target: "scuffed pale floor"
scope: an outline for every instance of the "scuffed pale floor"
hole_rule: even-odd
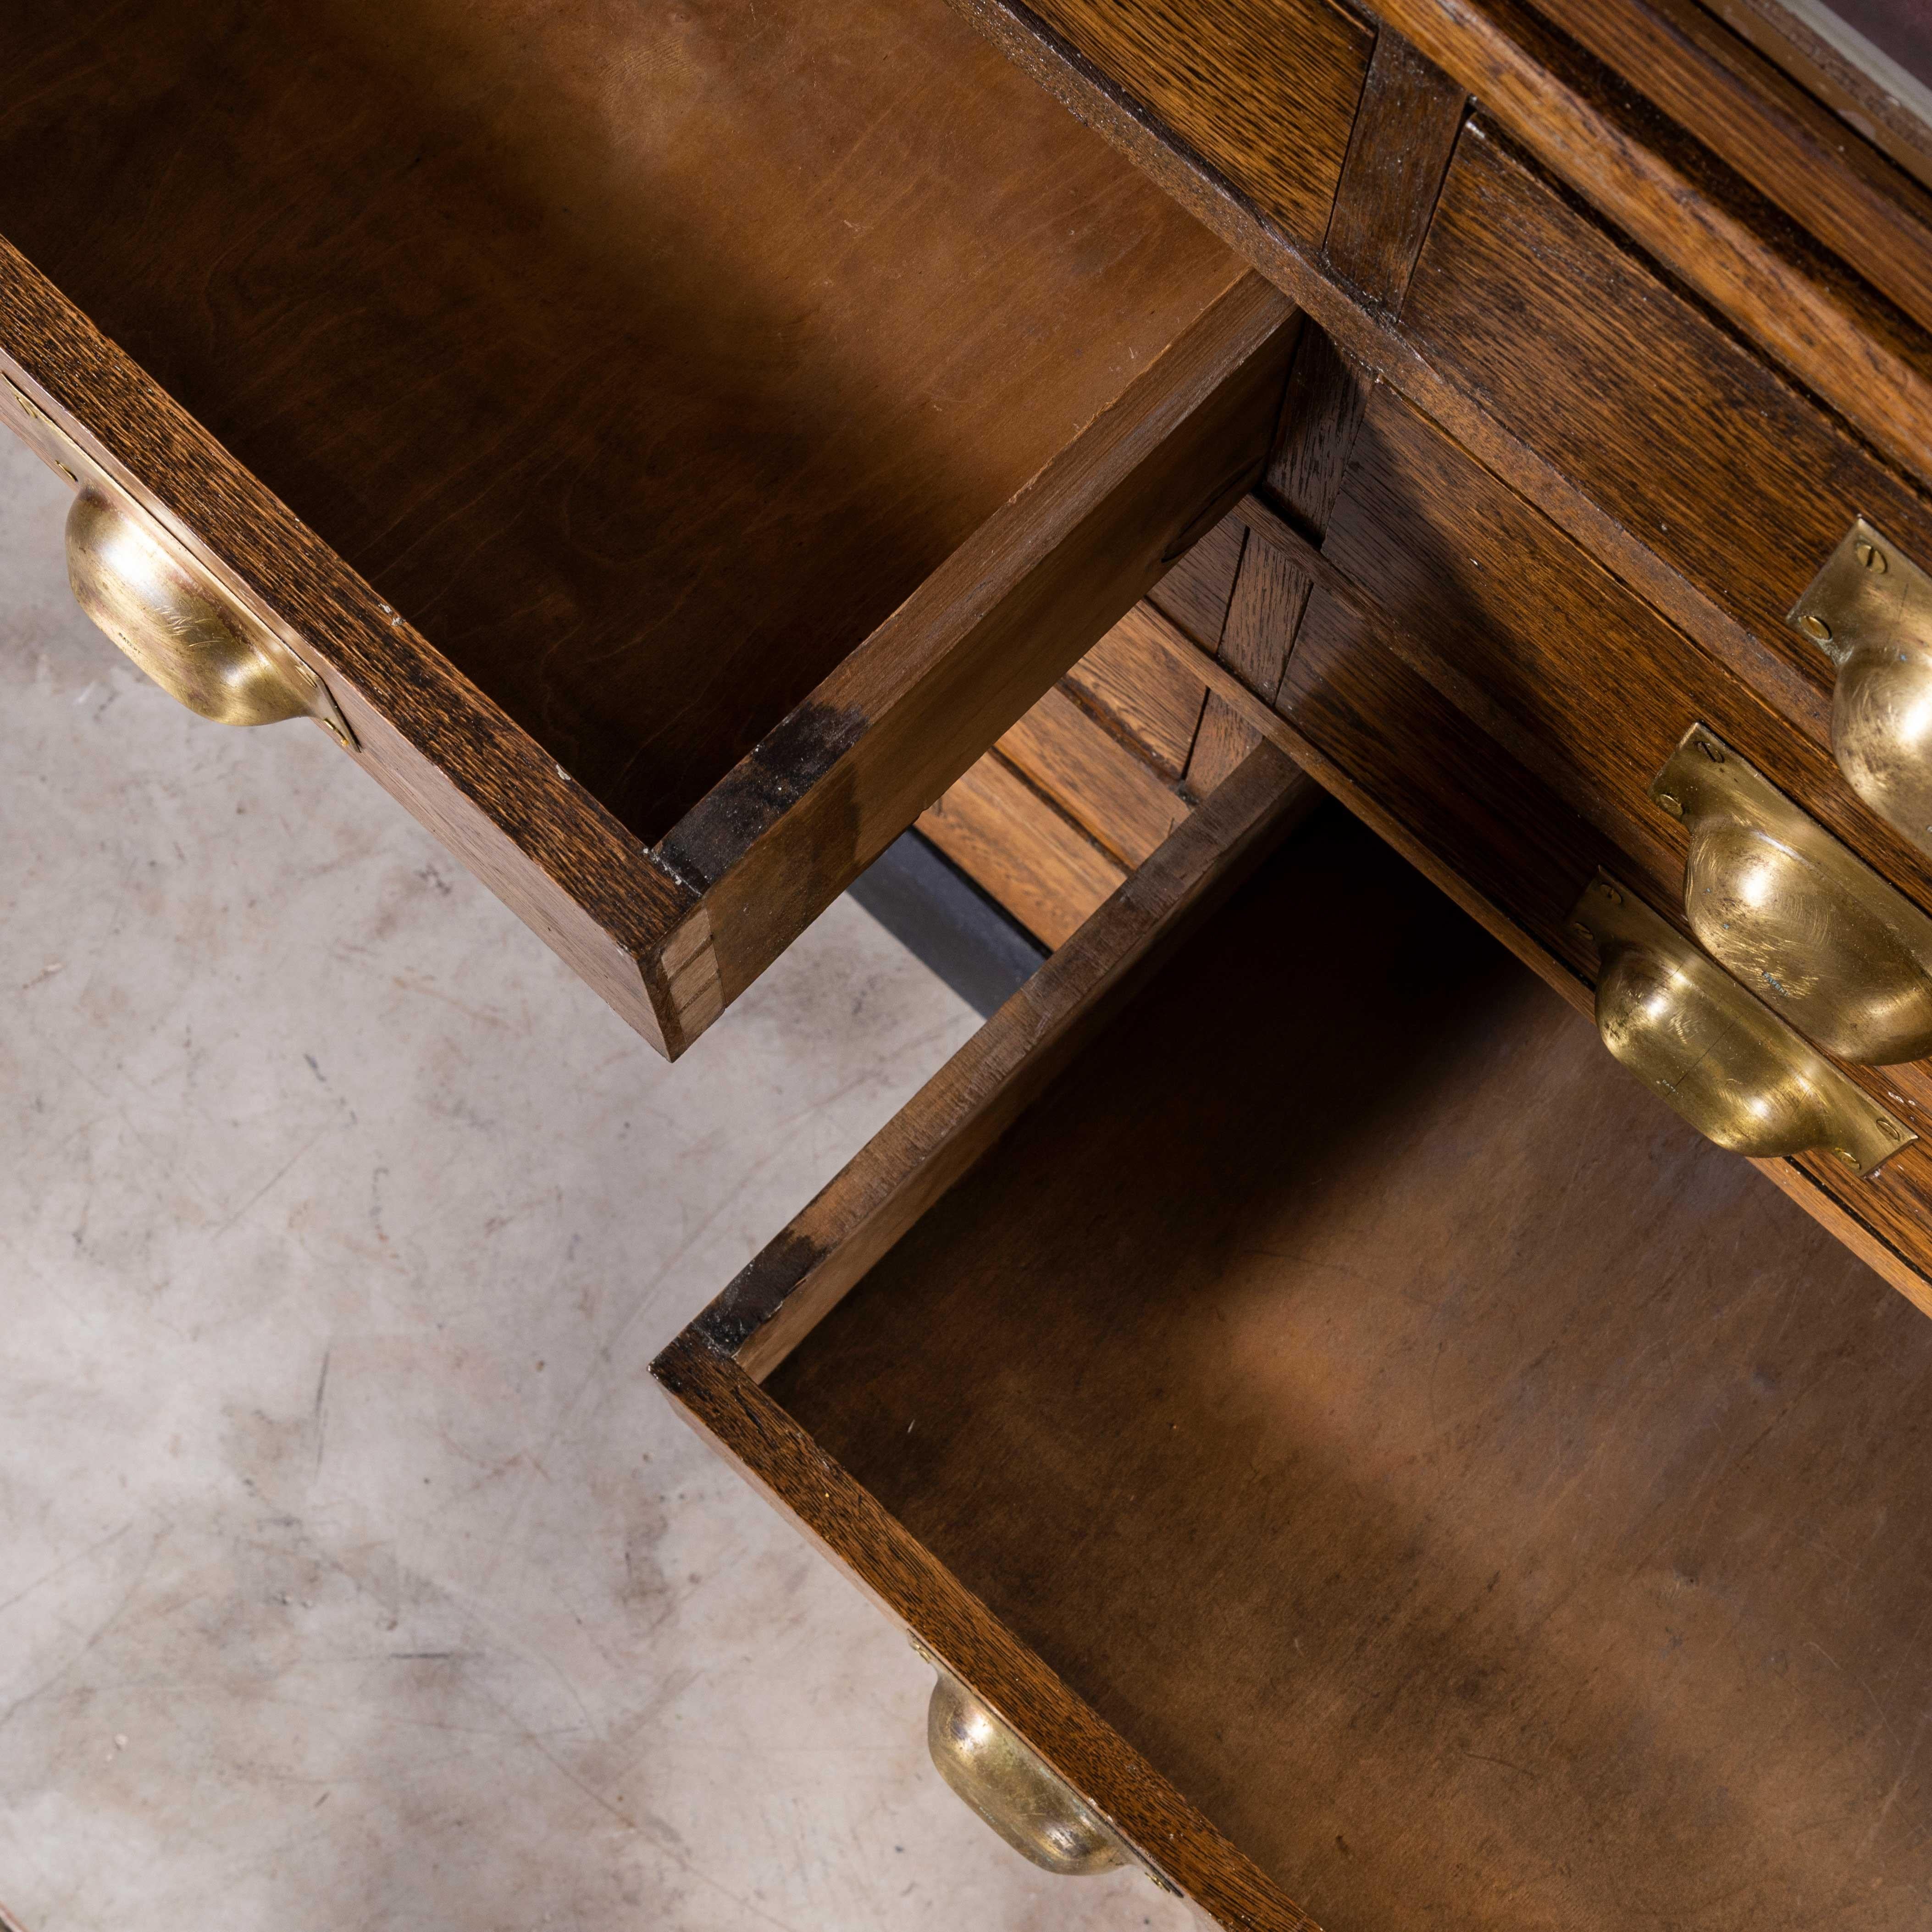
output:
[[[226,731],[181,711],[124,663],[68,600],[58,553],[65,487],[10,444],[0,451],[0,1072],[5,1098],[0,1187],[0,1896],[24,1932],[707,1932],[1179,1928],[1192,1918],[1131,1876],[1060,1882],[1035,1874],[962,1808],[923,1761],[924,1670],[893,1630],[677,1422],[645,1374],[649,1358],[972,1030],[968,1010],[848,902],[838,904],[676,1068],[665,1067],[311,726]]]

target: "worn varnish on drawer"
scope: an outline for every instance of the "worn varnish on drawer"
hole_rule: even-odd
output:
[[[320,672],[368,764],[650,1037],[679,1052],[861,868],[1028,708],[1258,472],[1279,393],[1288,304],[933,0],[561,12],[524,3],[203,6],[141,0],[111,16],[32,0],[0,20],[0,231],[13,245],[0,290],[1,404],[55,461],[140,512]]]
[[[1922,1922],[1932,1869],[1911,1733],[1874,1714],[1932,1698],[1922,1642],[1932,1330],[1745,1166],[1709,1148],[1602,1056],[1590,1029],[1367,832],[1338,815],[1318,819],[1200,934],[962,1180],[953,1148],[1005,1085],[1028,1082],[1028,1040],[1057,1041],[1084,997],[1073,986],[1015,1001],[664,1358],[658,1372],[686,1409],[1160,1870],[1227,1925],[1525,1931],[1643,1918],[1700,1932],[1796,1932],[1844,1922],[1901,1932]]]

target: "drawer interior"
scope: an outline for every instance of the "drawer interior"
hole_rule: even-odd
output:
[[[1588,1025],[1373,836],[1334,811],[1290,843],[770,1373],[765,1388],[791,1421],[1328,1931],[1660,1923],[1709,1931],[1922,1924],[1932,1870],[1918,1716],[1932,1701],[1922,1585],[1932,1558],[1932,1332],[1911,1307],[1741,1161],[1708,1147],[1606,1058]]]
[[[122,0],[106,14],[58,0],[22,0],[0,16],[0,231],[640,840],[654,844],[928,577],[1243,279],[1236,260],[936,0],[556,8],[518,0]]]

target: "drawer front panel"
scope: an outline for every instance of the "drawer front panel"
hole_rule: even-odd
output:
[[[1373,46],[1373,34],[1327,0],[1213,0],[1182,8],[1170,0],[1042,0],[1035,10],[1108,76],[1152,110],[1201,156],[1226,176],[1299,242],[1314,246],[1323,240]]]
[[[1901,477],[1569,200],[1478,122],[1465,130],[1402,313],[1403,332],[1430,360],[1476,394],[1516,436],[1564,473],[1730,617],[1820,690],[1831,686],[1830,664],[1786,628],[1784,616],[1860,512],[1874,518],[1910,554],[1932,558],[1932,508]]]

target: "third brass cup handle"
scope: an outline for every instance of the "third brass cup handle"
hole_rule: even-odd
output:
[[[1754,1158],[1780,1158],[1823,1148],[1864,1176],[1917,1137],[1888,1116],[1846,1076],[1668,923],[1606,874],[1599,873],[1573,909],[1572,922],[1595,939],[1601,961],[1595,1004],[1598,1030],[1610,1052],[1696,1128],[1719,1145]]]
[[[1842,1060],[1882,1066],[1904,1063],[1932,1054],[1932,920],[1840,844],[1714,733],[1700,724],[1688,731],[1649,788],[1652,800],[1684,824],[1689,841],[1684,878],[1684,913],[1694,934],[1706,950],[1791,1024]]]
[[[284,640],[228,592],[154,519],[112,484],[62,427],[9,379],[4,392],[35,438],[60,454],[59,467],[77,488],[65,526],[69,585],[84,613],[147,675],[181,703],[203,717],[230,724],[254,725],[314,716],[345,746],[354,747],[354,736],[323,681]]]

